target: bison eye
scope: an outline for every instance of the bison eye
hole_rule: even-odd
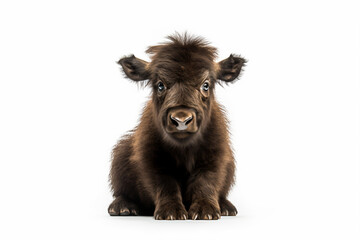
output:
[[[204,91],[208,91],[209,89],[210,84],[209,83],[208,81],[205,81],[202,86],[202,90]]]
[[[159,83],[158,81],[157,87],[159,92],[163,92],[165,89],[165,88],[164,84],[160,81]]]

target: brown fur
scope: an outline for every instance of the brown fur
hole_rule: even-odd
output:
[[[169,41],[160,45],[150,47],[146,52],[152,55],[150,63],[132,56],[120,59],[119,63],[122,67],[126,76],[135,81],[148,81],[148,85],[152,87],[152,97],[144,109],[139,125],[130,133],[122,138],[113,149],[110,177],[111,186],[115,199],[110,205],[108,210],[110,215],[154,215],[155,219],[218,219],[222,215],[237,215],[237,210],[227,199],[228,192],[234,181],[235,164],[229,138],[227,122],[223,109],[216,101],[214,95],[215,84],[220,81],[231,82],[237,79],[245,62],[244,58],[232,55],[228,58],[218,63],[214,62],[217,54],[215,48],[210,46],[201,38],[190,37],[186,34],[170,36]],[[181,123],[187,129],[179,131]]]

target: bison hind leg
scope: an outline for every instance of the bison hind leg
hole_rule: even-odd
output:
[[[108,212],[111,216],[135,216],[139,215],[139,209],[138,205],[128,200],[122,196],[119,196],[115,198],[113,202],[109,205]]]
[[[236,207],[228,200],[225,198],[221,198],[219,202],[219,203],[221,210],[221,215],[224,216],[236,216],[238,212],[237,211]]]

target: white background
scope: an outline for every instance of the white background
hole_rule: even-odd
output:
[[[359,156],[360,35],[359,6],[353,1],[139,1],[1,1],[0,6],[0,200],[1,239],[211,239],[360,239],[360,199]],[[240,54],[249,60],[241,80],[232,85],[217,88],[218,100],[227,107],[237,162],[237,181],[229,197],[240,211],[237,217],[224,217],[218,221],[158,222],[149,217],[108,217],[107,208],[112,199],[107,182],[111,149],[121,135],[135,126],[150,89],[142,89],[124,78],[115,62],[122,56],[133,53],[138,57],[149,60],[144,52],[148,46],[164,41],[167,34],[186,31],[203,36],[219,49],[219,61],[232,53]]]

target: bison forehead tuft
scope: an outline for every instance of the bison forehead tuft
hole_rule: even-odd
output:
[[[182,35],[176,34],[178,35],[168,36],[169,41],[159,45],[149,47],[147,51],[151,56],[152,61],[149,67],[153,75],[153,77],[158,76],[165,78],[177,79],[182,81],[186,80],[190,80],[195,77],[202,76],[204,71],[213,71],[215,67],[214,62],[217,55],[217,49],[209,45],[207,41],[202,38],[196,37],[191,37],[186,34]]]
[[[198,54],[207,58],[212,61],[216,58],[217,54],[217,49],[209,45],[209,44],[204,38],[191,36],[185,33],[184,35],[176,34],[167,37],[170,41],[157,45],[149,47],[146,52],[152,55],[152,60],[156,60],[158,58],[168,57],[172,58],[181,59],[186,61],[191,58],[192,54]]]

